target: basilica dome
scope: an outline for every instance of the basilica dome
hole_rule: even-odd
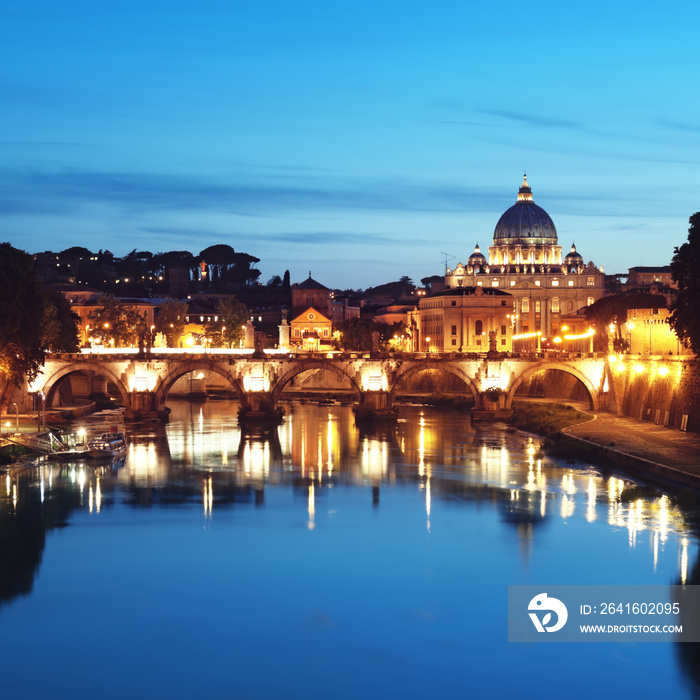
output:
[[[534,203],[531,189],[525,176],[519,191],[516,203],[503,213],[495,228],[493,240],[494,245],[556,245],[558,240],[556,228],[551,218],[545,210]]]

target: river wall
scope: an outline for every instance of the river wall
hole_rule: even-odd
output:
[[[620,360],[610,362],[609,408],[616,408],[617,412],[636,419],[692,432],[700,432],[700,365],[694,357],[663,356],[651,357],[624,355]]]

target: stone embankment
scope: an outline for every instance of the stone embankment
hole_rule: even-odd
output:
[[[603,411],[588,411],[593,420],[561,430],[563,434],[587,445],[586,452],[593,451],[601,456],[607,464],[611,464],[627,472],[631,475],[700,490],[700,435],[668,428]]]

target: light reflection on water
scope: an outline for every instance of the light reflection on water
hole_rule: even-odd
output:
[[[372,683],[389,684],[391,695],[451,697],[465,689],[465,669],[471,669],[466,688],[476,697],[535,691],[540,681],[530,676],[532,664],[557,663],[561,674],[574,673],[572,646],[547,645],[542,650],[505,643],[505,591],[510,583],[697,583],[697,528],[667,495],[622,502],[619,496],[630,481],[580,464],[555,463],[540,454],[538,440],[493,425],[472,426],[462,415],[406,407],[395,429],[357,430],[349,408],[295,404],[280,428],[267,435],[243,435],[238,427],[234,402],[198,404],[174,403],[169,426],[133,433],[124,465],[42,464],[32,473],[9,474],[0,481],[0,541],[6,553],[17,545],[13,522],[41,522],[47,537],[26,542],[26,562],[17,562],[16,584],[5,579],[1,592],[0,624],[15,644],[0,643],[0,657],[23,669],[23,634],[34,651],[49,618],[73,644],[73,613],[56,604],[55,597],[69,596],[78,609],[99,606],[105,596],[138,629],[153,663],[141,671],[143,681],[158,668],[169,697],[191,697],[188,672],[167,665],[172,650],[143,621],[172,615],[185,638],[208,639],[207,652],[187,646],[190,663],[208,665],[212,692],[219,695],[233,662],[243,697],[379,697]],[[590,644],[576,651],[578,668],[589,662],[610,675],[623,655],[630,677],[625,687],[648,694],[655,687],[680,693],[692,682],[692,673],[682,673],[668,646],[648,644],[620,651],[616,645]],[[99,631],[107,645],[145,645],[116,613]],[[582,678],[567,697],[584,697],[596,691],[595,679]],[[272,659],[263,651],[271,639],[285,653]],[[208,619],[192,618],[192,605],[208,610]],[[643,672],[651,657],[657,674],[652,682]],[[114,697],[123,697],[127,689],[115,681]],[[8,682],[21,688],[21,675],[9,674]],[[341,676],[346,684],[326,691]],[[431,678],[414,673],[421,664]]]

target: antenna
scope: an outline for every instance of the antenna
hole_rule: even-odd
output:
[[[447,274],[447,265],[450,260],[456,259],[456,256],[450,254],[443,251],[441,251],[441,254],[445,256],[444,264],[445,266],[445,274]]]

